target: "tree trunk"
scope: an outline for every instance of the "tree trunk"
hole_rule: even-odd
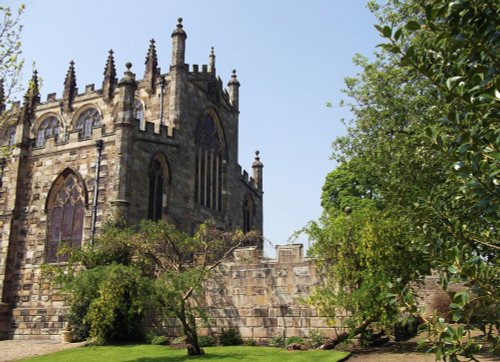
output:
[[[359,334],[365,330],[369,325],[372,321],[371,319],[366,319],[368,320],[363,321],[360,326],[356,327],[353,332],[345,332],[338,335],[336,336],[338,337],[328,339],[326,343],[322,346],[320,348],[324,350],[328,350],[333,349],[340,343],[348,339],[350,336],[353,337]]]
[[[185,336],[186,336],[187,350],[188,355],[203,355],[204,351],[199,345],[196,327],[196,322],[195,317],[190,311],[186,311],[185,301],[182,302],[180,310],[177,314],[177,316],[180,321],[182,325]]]

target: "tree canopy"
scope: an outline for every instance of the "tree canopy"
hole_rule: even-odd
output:
[[[498,266],[500,215],[500,137],[498,56],[499,38],[499,9],[496,1],[406,1],[392,0],[382,6],[373,1],[370,6],[379,21],[377,28],[385,40],[372,62],[359,55],[353,61],[362,69],[357,76],[346,79],[346,92],[354,118],[348,123],[348,134],[335,140],[333,157],[341,162],[340,166],[329,174],[323,188],[322,204],[324,209],[322,219],[306,228],[313,241],[312,251],[328,271],[330,285],[318,291],[312,300],[336,316],[334,306],[347,308],[350,317],[346,320],[354,327],[365,326],[367,321],[387,324],[403,314],[416,313],[410,290],[432,270],[439,272],[444,290],[452,282],[459,282],[464,290],[451,293],[450,317],[459,327],[445,325],[443,315],[428,321],[430,350],[453,361],[460,356],[472,356],[479,348],[475,341],[467,338],[467,330],[478,329],[484,333],[481,338],[494,348],[498,347],[500,272]]]

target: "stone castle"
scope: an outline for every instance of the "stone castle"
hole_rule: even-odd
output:
[[[80,93],[77,87],[74,63],[70,62],[61,99],[50,93],[45,103],[40,101],[37,75],[35,71],[21,108],[18,103],[10,111],[5,110],[3,96],[0,91],[0,112],[10,118],[1,135],[4,146],[10,146],[10,153],[0,161],[0,335],[4,338],[52,337],[58,334],[63,325],[63,300],[40,279],[41,264],[65,262],[66,255],[57,252],[63,246],[78,248],[87,243],[91,243],[105,220],[125,220],[132,225],[143,219],[164,220],[191,234],[202,221],[212,218],[220,229],[254,231],[263,234],[262,202],[263,166],[256,152],[252,178],[238,163],[239,82],[234,70],[225,90],[216,72],[215,55],[212,48],[207,65],[189,67],[185,62],[186,35],[180,18],[172,36],[172,58],[168,73],[160,73],[154,39],[147,53],[143,80],[137,80],[129,62],[122,78],[118,81],[112,50],[107,58],[101,90],[89,85]]]

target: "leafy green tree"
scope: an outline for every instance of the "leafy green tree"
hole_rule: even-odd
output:
[[[214,268],[238,246],[256,237],[255,233],[223,232],[210,222],[201,225],[194,236],[190,236],[163,222],[144,221],[135,227],[106,226],[92,247],[79,251],[74,251],[68,265],[56,271],[56,280],[68,294],[71,309],[69,320],[73,333],[79,337],[93,337],[98,344],[109,343],[138,337],[139,324],[146,310],[155,310],[158,317],[175,317],[180,321],[188,346],[188,353],[194,355],[204,354],[198,340],[196,319],[205,317],[202,307],[198,300],[203,294],[205,282]]]
[[[193,237],[179,231],[169,224],[144,221],[135,237],[136,262],[146,269],[151,267],[156,277],[156,287],[165,316],[175,316],[181,323],[188,345],[188,355],[199,355],[204,353],[199,343],[196,320],[197,316],[205,319],[203,306],[196,296],[202,296],[204,288],[204,283],[210,276],[210,272],[237,247],[257,236],[253,233],[229,232],[220,231],[212,222],[207,222],[201,225]]]
[[[21,16],[25,9],[24,4],[19,7],[17,11],[13,12],[10,6],[0,6],[0,16],[1,20],[0,25],[0,81],[3,94],[0,100],[0,106],[4,105],[5,101],[9,100],[11,95],[15,92],[19,90],[19,82],[22,68],[24,63],[21,57],[21,43],[20,38],[22,27],[20,20]]]
[[[371,63],[358,55],[353,62],[363,69],[356,77],[346,79],[346,89],[354,119],[349,124],[347,136],[334,140],[334,156],[342,165],[329,175],[324,187],[323,200],[324,213],[320,222],[311,224],[307,230],[314,242],[312,251],[330,271],[330,287],[318,291],[315,297],[319,305],[330,307],[334,316],[335,306],[355,308],[347,320],[356,333],[375,321],[386,324],[398,310],[389,306],[398,305],[399,312],[412,311],[403,293],[432,268],[440,272],[443,288],[447,288],[449,282],[460,282],[466,289],[456,293],[450,292],[453,302],[450,306],[453,320],[463,324],[459,327],[446,326],[442,319],[429,320],[431,350],[452,361],[458,360],[458,356],[472,357],[479,347],[473,341],[464,339],[471,329],[479,328],[494,348],[498,346],[499,306],[498,290],[500,277],[497,261],[499,219],[498,177],[499,173],[498,60],[498,6],[494,1],[432,1],[426,2],[393,0],[381,7],[374,2],[370,4],[381,24],[376,28],[389,40]],[[393,299],[389,304],[377,298],[377,290]],[[406,268],[416,270],[412,275],[401,269],[400,258],[405,258]],[[349,205],[352,215],[342,215],[342,209]],[[380,252],[382,257],[369,258],[373,250]],[[378,314],[372,300],[384,310]],[[390,285],[393,290],[384,292],[383,285]],[[396,245],[402,248],[400,254],[395,249]]]
[[[447,187],[438,188],[427,205],[418,205],[428,217],[420,216],[427,227],[426,231],[434,240],[433,246],[436,253],[435,268],[440,270],[444,288],[451,281],[462,283],[468,289],[453,294],[452,317],[454,321],[465,324],[465,328],[445,326],[440,319],[431,324],[431,348],[440,356],[450,356],[450,360],[456,360],[459,354],[470,358],[480,347],[467,339],[469,330],[479,328],[493,349],[497,348],[499,340],[498,331],[500,324],[500,271],[498,264],[500,213],[500,60],[499,53],[500,47],[498,26],[500,18],[498,2],[489,0],[473,1],[437,1],[413,4],[412,12],[398,24],[381,24],[378,29],[388,41],[383,47],[398,56],[401,66],[409,72],[409,76],[425,77],[437,91],[438,101],[449,105],[446,114],[437,119],[426,129],[431,144],[437,152],[449,155],[450,161]],[[395,1],[390,6],[390,11],[399,11],[402,5]]]

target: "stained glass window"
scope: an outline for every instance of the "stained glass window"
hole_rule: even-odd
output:
[[[84,187],[73,172],[65,172],[56,180],[50,194],[48,216],[49,224],[47,250],[46,254],[47,262],[58,262],[67,260],[68,254],[63,251],[65,250],[81,248],[83,230],[84,214],[85,192]]]
[[[220,211],[222,211],[222,173],[223,145],[219,131],[211,115],[207,113],[198,123],[195,136],[195,141],[197,149],[196,157],[195,184],[195,201],[200,205]]]
[[[76,123],[76,130],[78,130],[80,139],[90,139],[92,132],[92,128],[101,125],[101,117],[98,111],[94,108],[91,108],[84,111],[79,117]]]
[[[150,220],[156,221],[160,220],[162,217],[163,202],[164,188],[164,183],[165,179],[161,163],[159,159],[154,159],[150,166],[149,175],[150,184],[149,195],[149,199],[148,216]]]
[[[40,125],[38,129],[36,143],[36,147],[40,147],[44,146],[47,138],[53,136],[55,137],[56,141],[59,135],[59,122],[57,118],[52,116],[44,120]]]

